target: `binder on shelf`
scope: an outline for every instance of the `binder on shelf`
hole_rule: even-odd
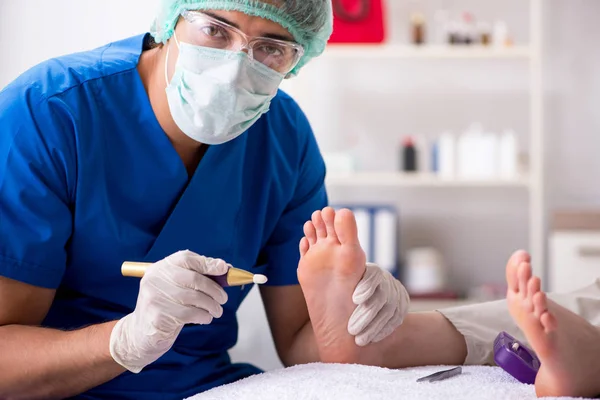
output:
[[[357,224],[358,232],[359,242],[366,255],[368,261],[373,259],[373,251],[371,237],[371,216],[369,210],[366,208],[357,208],[353,209],[348,207],[354,212]]]
[[[397,229],[397,214],[389,208],[374,209],[373,216],[372,242],[374,247],[373,261],[382,268],[394,274],[397,269]]]

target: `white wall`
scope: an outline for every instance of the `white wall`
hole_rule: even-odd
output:
[[[0,88],[2,88],[18,75],[28,68],[51,57],[94,48],[116,40],[146,32],[152,23],[159,0],[97,0],[52,0],[1,0],[0,5],[0,67]]]
[[[596,44],[600,37],[600,25],[597,20],[600,15],[600,2],[596,0],[550,0],[546,23],[546,76],[545,82],[549,92],[546,104],[548,136],[547,168],[549,181],[549,201],[552,208],[578,207],[596,208],[600,206],[600,75],[600,51]]]

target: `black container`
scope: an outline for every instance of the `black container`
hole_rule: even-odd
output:
[[[412,138],[408,138],[404,140],[402,147],[402,158],[401,163],[402,167],[402,171],[407,172],[417,172],[417,151],[414,144]]]

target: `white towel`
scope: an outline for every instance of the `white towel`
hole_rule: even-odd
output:
[[[382,399],[441,400],[460,399],[487,400],[519,400],[536,399],[533,385],[522,384],[498,367],[464,366],[462,374],[440,382],[415,382],[419,378],[443,370],[452,368],[448,366],[436,367],[424,367],[395,370],[355,365],[321,364],[317,363],[273,371],[250,377],[231,384],[216,388],[190,398],[189,400],[235,399],[252,400],[322,400],[377,400]]]

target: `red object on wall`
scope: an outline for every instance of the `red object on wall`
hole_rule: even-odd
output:
[[[329,43],[382,43],[385,39],[386,34],[385,25],[385,15],[384,0],[332,0],[334,15],[334,27]]]

